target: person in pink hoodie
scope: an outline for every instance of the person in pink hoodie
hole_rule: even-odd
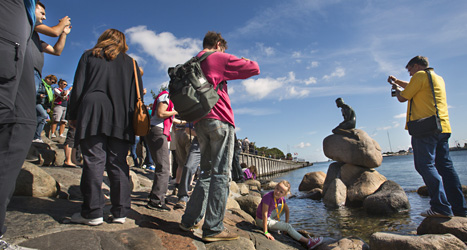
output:
[[[240,79],[245,79],[259,74],[260,70],[257,62],[235,56],[224,52],[227,48],[227,43],[220,33],[210,31],[205,36],[203,42],[203,50],[196,55],[200,57],[207,52],[214,52],[201,62],[201,68],[208,81],[216,88],[222,82],[217,92],[220,98],[209,114],[195,123],[195,130],[198,136],[201,151],[200,176],[188,203],[180,224],[180,228],[185,231],[191,231],[198,227],[198,223],[205,217],[202,240],[207,242],[238,239],[238,235],[224,228],[223,221],[229,189],[229,183],[235,138],[234,133],[235,128],[234,117],[226,81]]]

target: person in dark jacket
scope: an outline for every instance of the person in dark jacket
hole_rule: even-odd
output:
[[[75,138],[75,146],[79,145],[82,151],[84,163],[80,187],[84,199],[81,212],[73,215],[71,219],[72,222],[90,225],[99,225],[103,223],[103,210],[105,200],[101,189],[104,169],[108,172],[110,187],[112,222],[117,223],[124,223],[129,210],[131,200],[130,196],[129,167],[126,158],[130,145],[134,143],[135,137],[132,123],[136,100],[135,76],[139,79],[139,89],[143,91],[142,80],[139,70],[135,73],[133,69],[133,59],[125,53],[128,49],[125,36],[122,32],[114,29],[107,29],[99,38],[94,48],[85,52],[80,59],[75,75],[72,94],[70,98],[68,118],[70,125],[76,127]]]

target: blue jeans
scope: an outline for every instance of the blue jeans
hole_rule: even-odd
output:
[[[414,153],[414,161],[416,170],[422,177],[428,189],[431,200],[430,201],[431,209],[436,212],[446,215],[466,216],[467,209],[464,196],[463,196],[461,184],[457,173],[454,168],[452,161],[449,155],[449,147],[448,140],[451,134],[449,133],[444,133],[440,134],[417,138],[412,136],[412,145]]]
[[[229,191],[230,172],[233,154],[234,144],[234,127],[230,124],[212,119],[203,119],[197,123],[195,128],[200,145],[201,157],[200,169],[201,171],[200,177],[196,185],[186,208],[185,213],[182,217],[182,224],[186,226],[192,226],[198,223],[204,216],[205,220],[202,228],[204,237],[216,235],[224,230],[223,220]]]
[[[48,116],[47,112],[41,104],[36,104],[36,105],[37,125],[33,140],[34,139],[41,139],[41,134],[43,130],[46,123],[47,123],[46,120]]]
[[[199,165],[201,156],[199,143],[197,137],[195,136],[192,141],[186,162],[184,166],[183,165],[183,170],[180,183],[178,189],[178,196],[180,200],[184,201],[188,201],[188,194],[193,176],[196,172]]]

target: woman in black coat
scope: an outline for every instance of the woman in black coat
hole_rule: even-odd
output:
[[[114,29],[107,29],[99,38],[94,48],[85,52],[80,59],[75,75],[69,106],[69,124],[76,127],[75,138],[75,145],[81,147],[84,163],[80,187],[84,199],[81,213],[74,214],[71,218],[72,222],[90,225],[99,225],[103,223],[103,211],[105,199],[101,189],[104,169],[108,172],[110,187],[112,221],[118,223],[124,223],[130,207],[131,200],[130,195],[129,168],[126,159],[130,145],[134,143],[135,136],[133,130],[132,122],[136,99],[135,75],[132,58],[125,53],[128,49],[124,33]],[[138,69],[137,76],[140,84],[139,89],[143,89],[141,77]]]

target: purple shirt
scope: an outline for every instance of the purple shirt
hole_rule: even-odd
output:
[[[263,204],[265,204],[269,205],[268,210],[268,215],[267,213],[268,218],[269,218],[272,212],[276,207],[276,205],[274,199],[274,191],[272,191],[263,196],[263,197],[260,204],[258,206],[256,213],[256,217],[260,219],[263,219],[262,211],[263,207]],[[278,205],[283,203],[285,204],[286,203],[284,197],[281,198],[277,200],[277,202]]]

